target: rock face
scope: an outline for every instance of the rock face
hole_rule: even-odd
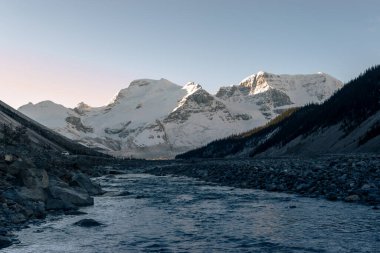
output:
[[[76,143],[58,134],[34,121],[0,101],[0,248],[9,246],[12,242],[9,231],[22,227],[30,220],[44,218],[49,210],[61,210],[68,211],[76,210],[80,206],[94,204],[91,196],[102,192],[99,186],[92,183],[90,179],[82,172],[91,173],[93,164],[98,164],[103,159],[107,159],[104,155]],[[77,154],[76,158],[63,156],[61,153],[64,149]],[[81,155],[85,155],[83,160]]]
[[[0,227],[6,227],[15,224],[20,224],[32,218],[44,218],[47,210],[75,210],[80,206],[93,205],[93,199],[91,195],[99,194],[103,192],[98,185],[93,184],[87,176],[79,172],[72,172],[62,169],[63,174],[59,177],[53,174],[49,174],[45,169],[38,168],[31,160],[19,158],[11,163],[7,162],[3,157],[0,157],[0,187],[1,191],[0,198]]]
[[[260,72],[243,80],[240,84],[229,87],[222,87],[215,95],[211,95],[199,85],[191,82],[182,87],[164,79],[158,80],[145,79],[133,81],[128,88],[121,90],[111,103],[103,107],[93,108],[83,103],[72,109],[46,101],[35,105],[30,104],[20,107],[19,111],[46,126],[82,144],[100,149],[104,152],[119,156],[145,158],[171,158],[178,154],[201,146],[213,140],[240,133],[264,124],[288,108],[303,105],[307,103],[320,103],[326,99],[342,86],[341,82],[323,73],[311,75],[277,75]]]

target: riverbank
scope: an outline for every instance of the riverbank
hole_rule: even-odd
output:
[[[217,183],[221,185],[243,188],[262,189],[262,190],[289,193],[294,193],[309,197],[323,197],[332,201],[343,201],[371,205],[377,208],[380,203],[380,156],[367,154],[361,155],[345,155],[327,156],[310,159],[291,158],[230,160],[226,159],[214,160],[180,160],[175,163],[156,167],[145,172],[160,176],[167,175],[186,176],[200,179],[205,181]]]
[[[94,204],[93,196],[104,193],[99,185],[93,183],[88,176],[89,172],[94,173],[100,173],[93,167],[101,162],[97,158],[65,157],[61,157],[55,154],[51,156],[43,155],[37,157],[33,155],[28,155],[14,151],[16,152],[0,154],[0,249],[10,246],[16,238],[12,235],[12,231],[27,227],[30,222],[37,222],[45,218],[48,213],[72,213],[80,207]]]

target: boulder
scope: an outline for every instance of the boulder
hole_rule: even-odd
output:
[[[46,188],[48,187],[49,179],[48,175],[46,171],[47,170],[36,168],[36,167],[31,161],[25,160],[21,160],[19,159],[10,165],[8,171],[10,174],[16,176],[21,181],[23,185],[29,188]]]
[[[48,198],[45,205],[46,210],[64,210],[68,211],[69,210],[76,210],[77,208],[76,206],[71,203],[68,202],[61,199],[49,198]]]
[[[2,192],[1,196],[6,199],[11,200],[17,203],[18,203],[23,201],[23,199],[19,194],[14,188],[10,188],[10,189],[5,190],[7,191]]]
[[[350,195],[345,198],[345,201],[348,202],[357,202],[361,199],[360,198],[358,195],[354,194],[355,195]]]
[[[93,219],[83,219],[79,221],[74,223],[74,225],[82,227],[92,227],[99,226],[103,225],[103,224]]]
[[[4,157],[4,161],[8,162],[6,163],[11,163],[17,160],[17,157],[15,155],[11,154],[5,154]]]
[[[21,199],[28,200],[41,201],[45,201],[46,199],[46,194],[43,188],[32,188],[32,189],[25,187],[20,187],[16,189],[16,191],[18,195]]]
[[[59,199],[64,201],[65,202],[70,203],[76,206],[84,206],[93,205],[94,201],[84,189],[71,187],[67,184],[60,180],[53,179],[49,181],[49,185],[48,192],[50,196],[51,194],[52,199]]]
[[[91,181],[89,177],[82,173],[78,172],[79,173],[73,173],[71,180],[70,185],[78,186],[82,188],[87,191],[88,194],[93,195],[98,195],[103,193],[103,191],[100,186],[100,185],[95,184]]]

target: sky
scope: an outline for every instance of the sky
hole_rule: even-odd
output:
[[[202,85],[207,91],[215,93],[220,86],[237,84],[244,78],[261,70],[278,74],[306,74],[325,72],[345,82],[355,77],[369,67],[380,63],[380,1],[376,0],[208,0],[0,0],[0,99],[16,108],[29,102],[36,103],[47,99],[72,108],[82,101],[92,106],[101,106],[110,102],[120,89],[127,87],[132,80],[143,78],[159,79],[163,77],[181,86],[192,80]]]

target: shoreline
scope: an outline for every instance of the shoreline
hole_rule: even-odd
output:
[[[236,160],[221,159],[213,160],[179,160],[170,165],[158,166],[152,169],[146,170],[147,173],[159,176],[169,175],[194,177],[201,180],[216,183],[222,185],[243,188],[259,189],[268,191],[298,194],[305,197],[323,197],[331,201],[343,201],[353,203],[363,204],[371,206],[375,209],[379,208],[380,202],[380,156],[376,155],[335,155],[331,156],[310,159],[302,158],[248,159]]]

